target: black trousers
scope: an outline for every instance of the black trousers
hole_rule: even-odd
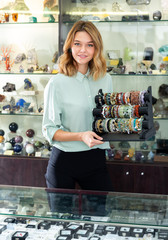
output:
[[[46,179],[47,187],[50,188],[74,189],[77,182],[82,189],[87,190],[108,191],[112,191],[112,186],[110,178],[106,167],[105,150],[99,149],[95,149],[87,151],[79,152],[65,152],[53,147],[52,150],[47,169],[46,176],[45,174]]]

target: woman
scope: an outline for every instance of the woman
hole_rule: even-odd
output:
[[[106,168],[105,155],[105,149],[109,148],[109,143],[102,141],[102,138],[92,131],[92,124],[93,120],[92,111],[95,106],[94,98],[98,93],[98,89],[103,89],[103,92],[112,92],[112,81],[110,76],[106,72],[106,62],[103,56],[103,45],[101,36],[98,30],[92,22],[79,21],[74,24],[68,35],[63,48],[64,53],[59,57],[59,73],[51,78],[45,89],[44,96],[43,134],[53,147],[46,173],[46,180],[48,188],[61,188],[74,189],[77,182],[82,189],[91,190],[112,191],[111,182]]]

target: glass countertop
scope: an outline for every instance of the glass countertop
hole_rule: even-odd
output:
[[[166,195],[156,195],[112,192],[103,192],[79,190],[57,189],[52,189],[31,187],[9,186],[0,185],[0,215],[9,215],[36,218],[64,220],[73,220],[110,223],[139,225],[152,226],[161,226],[165,227],[168,226],[168,203]]]

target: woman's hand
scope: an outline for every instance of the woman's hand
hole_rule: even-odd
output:
[[[95,133],[96,132],[91,131],[87,131],[85,132],[81,132],[81,140],[91,148],[92,147],[96,145],[102,144],[105,142],[101,141],[104,139]]]

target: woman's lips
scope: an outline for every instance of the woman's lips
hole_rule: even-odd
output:
[[[77,56],[83,59],[87,57],[86,55],[79,55]]]

